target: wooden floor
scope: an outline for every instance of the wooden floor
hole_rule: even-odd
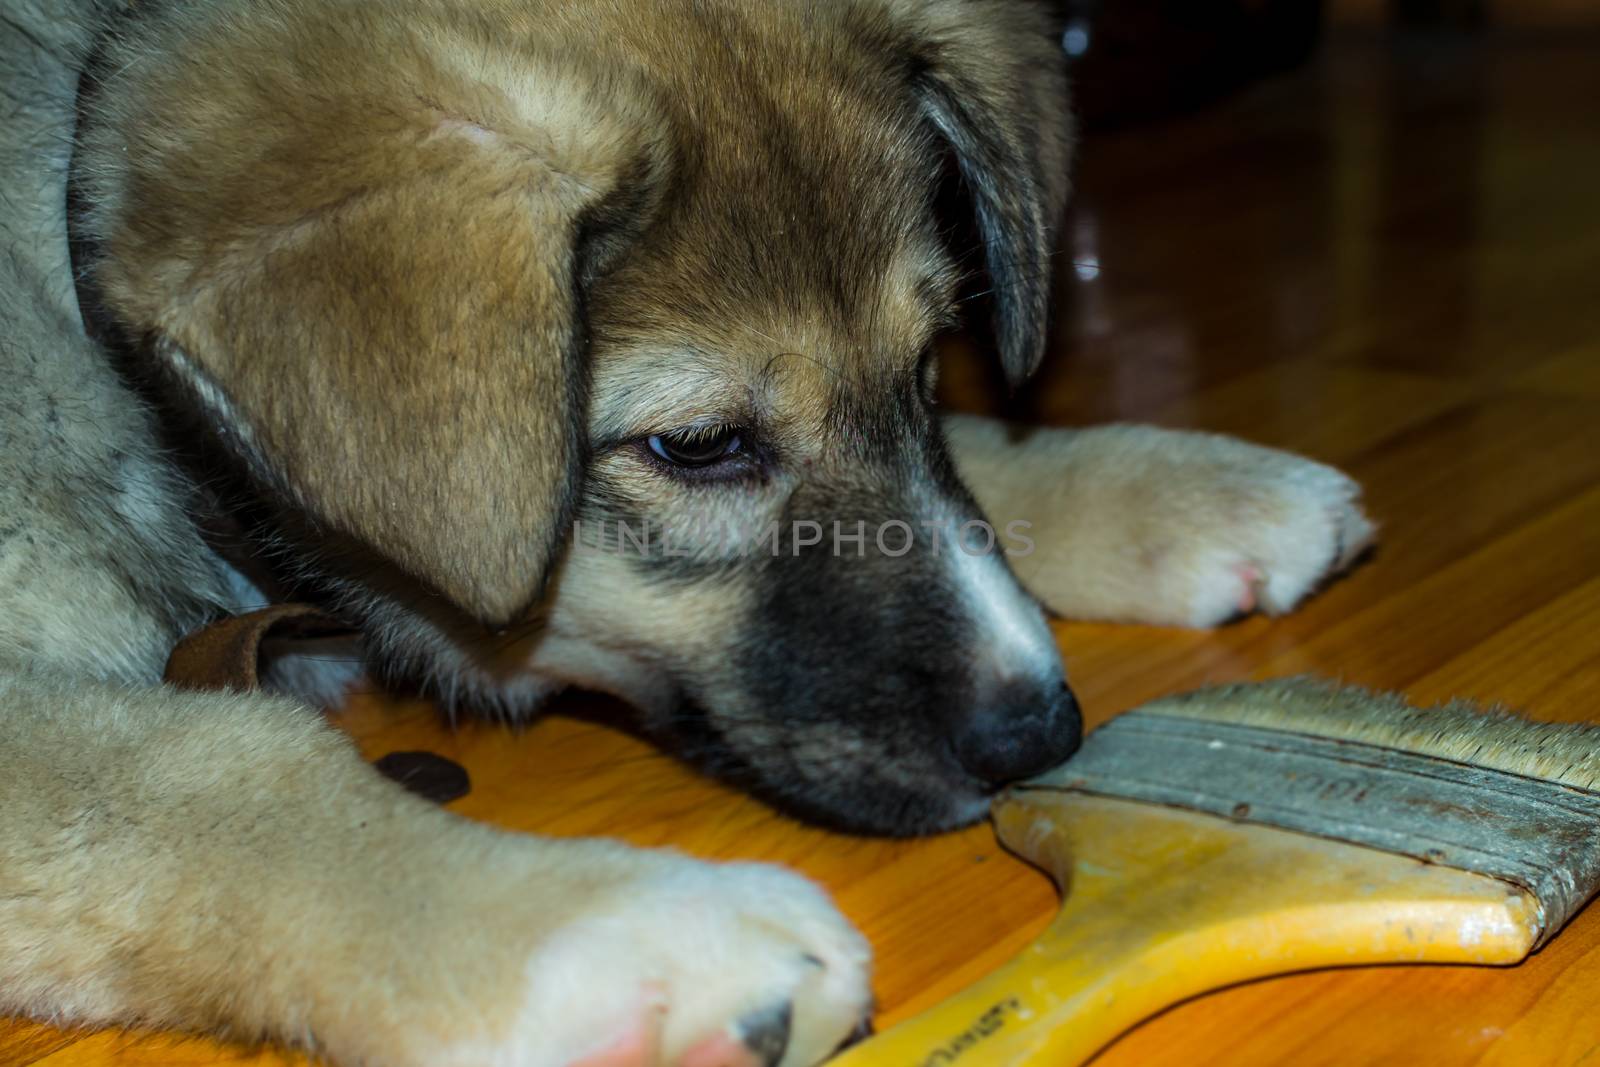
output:
[[[1090,141],[1062,267],[1064,322],[1058,353],[1022,408],[1034,418],[1067,423],[1120,417],[1233,432],[1344,465],[1364,483],[1385,534],[1375,558],[1289,619],[1247,621],[1214,633],[1068,624],[1056,627],[1072,680],[1093,722],[1165,692],[1209,682],[1314,671],[1431,700],[1457,694],[1510,703],[1553,720],[1600,717],[1600,38],[1567,34],[1482,45],[1340,43],[1311,71],[1258,87],[1191,119]],[[949,993],[1017,949],[1056,908],[1049,882],[997,849],[987,828],[909,844],[849,839],[800,828],[684,771],[623,736],[560,716],[518,735],[485,726],[443,731],[429,708],[361,697],[337,717],[370,754],[427,747],[465,763],[476,786],[456,809],[507,826],[565,834],[606,833],[710,856],[783,860],[823,881],[877,945],[882,1022],[891,1022]],[[1510,970],[1401,967],[1312,974],[1252,984],[1190,1002],[1128,1034],[1096,1066],[1600,1065],[1600,905],[1527,964]],[[0,1065],[289,1063],[279,1055],[166,1036],[64,1033],[31,1024],[0,1024]],[[983,406],[987,385],[955,356],[952,403]]]

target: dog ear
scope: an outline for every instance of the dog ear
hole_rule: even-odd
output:
[[[1052,264],[1060,219],[1067,197],[1072,125],[1067,99],[1064,58],[1057,35],[1039,6],[991,0],[911,0],[917,92],[925,115],[951,148],[974,209],[994,294],[994,333],[1006,378],[1014,387],[1034,372],[1043,355],[1049,318]]]
[[[89,229],[101,248],[95,282],[120,324],[143,339],[254,475],[329,533],[329,546],[355,540],[489,625],[517,620],[537,601],[564,544],[584,478],[587,432],[583,285],[600,268],[585,249],[614,254],[618,204],[635,211],[652,168],[643,119],[596,97],[595,84],[618,84],[484,41],[457,42],[436,27],[320,25],[238,30],[219,52],[207,38],[182,43],[125,85],[106,85],[85,143],[95,188]]]

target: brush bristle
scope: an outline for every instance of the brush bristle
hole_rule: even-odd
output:
[[[1462,701],[1431,707],[1415,707],[1397,695],[1339,686],[1307,677],[1215,687],[1155,701],[1142,707],[1140,711],[1199,720],[1226,722],[1362,743],[1446,759],[1595,791],[1600,789],[1600,725],[1536,722],[1500,709],[1487,709]]]

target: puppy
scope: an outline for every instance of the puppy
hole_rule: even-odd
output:
[[[1039,600],[1062,614],[1205,626],[1249,609],[1287,610],[1371,537],[1354,484],[1328,467],[1222,438],[1131,427],[1031,433],[935,410],[932,340],[951,323],[960,272],[935,205],[947,163],[959,172],[995,289],[994,340],[1007,379],[1024,381],[1041,357],[1054,229],[1066,195],[1069,134],[1062,70],[1049,24],[1030,6],[998,0],[467,0],[33,0],[0,16],[0,191],[6,201],[0,282],[0,1010],[95,1025],[139,1022],[306,1044],[340,1064],[537,1066],[709,1062],[817,1063],[868,1007],[868,948],[816,887],[778,869],[498,832],[438,811],[381,779],[293,696],[183,694],[158,684],[166,651],[187,630],[281,590],[314,598],[361,626],[368,669],[463,706],[523,718],[572,684],[622,695],[664,746],[798,816],[860,832],[927,833],[979,819],[994,789],[1070,755],[1080,724]],[[252,560],[231,559],[211,531],[242,528]],[[333,693],[342,679],[311,674],[303,687]]]

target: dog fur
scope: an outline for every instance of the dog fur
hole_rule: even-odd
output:
[[[1041,357],[1054,225],[1066,196],[1068,134],[1061,69],[1046,22],[1026,5],[972,0],[833,0],[816,4],[593,0],[191,0],[179,3],[12,0],[0,20],[0,639],[0,1010],[57,1020],[204,1029],[312,1046],[341,1064],[670,1064],[735,1040],[772,1046],[785,1067],[820,1061],[867,1007],[867,946],[817,889],[783,870],[497,832],[440,812],[382,779],[294,695],[185,695],[158,683],[166,651],[188,630],[276,591],[311,595],[362,624],[372,673],[428,686],[451,703],[525,718],[569,684],[621,694],[668,748],[804,817],[863,830],[922,833],[978,818],[994,783],[1070,752],[1078,724],[1037,598],[1064,615],[1208,626],[1245,610],[1286,611],[1371,539],[1354,484],[1328,467],[1224,438],[1135,427],[1027,431],[933,410],[931,340],[948,324],[960,271],[934,207],[945,162],[959,169],[996,288],[995,339],[1005,375],[1020,383]],[[1033,554],[880,553],[733,552],[768,525],[971,521],[1028,520]],[[706,467],[677,467],[653,450],[663,435],[716,440],[737,428],[741,450]],[[677,549],[616,553],[584,538],[609,522],[652,522]],[[240,527],[258,568],[229,554],[218,520]]]

